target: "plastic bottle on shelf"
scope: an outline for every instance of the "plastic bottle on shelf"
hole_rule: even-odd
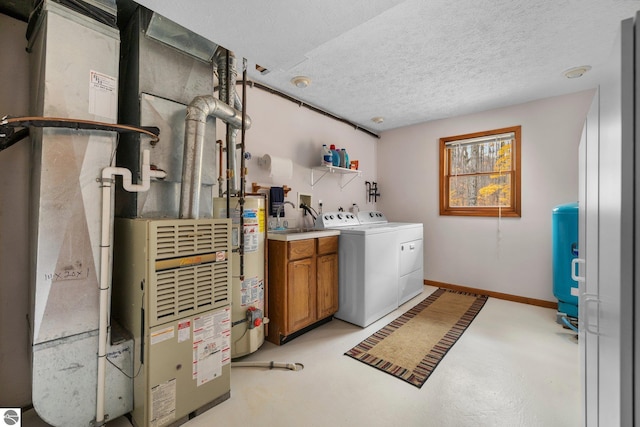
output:
[[[340,166],[340,156],[339,152],[336,148],[334,144],[330,144],[330,149],[332,153],[332,165],[338,167]]]
[[[348,168],[350,167],[350,163],[348,154],[344,148],[343,147],[340,151],[340,167],[349,169]]]
[[[331,151],[327,146],[328,145],[324,144],[322,146],[322,160],[321,165],[332,165],[333,163],[333,155]]]

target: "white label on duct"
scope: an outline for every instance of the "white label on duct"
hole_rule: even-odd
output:
[[[579,296],[579,288],[575,287],[571,287],[570,292],[572,296]]]
[[[89,102],[89,106],[88,113],[113,120],[117,120],[117,78],[92,70],[90,71]]]
[[[171,420],[175,419],[176,403],[176,378],[155,386],[151,388],[152,411],[151,412],[151,426],[153,427],[165,425]]]

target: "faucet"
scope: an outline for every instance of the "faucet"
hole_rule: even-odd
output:
[[[280,222],[280,214],[285,204],[288,204],[295,208],[295,206],[292,202],[286,201],[285,201],[280,205],[278,207],[276,213],[277,221],[276,226],[276,230],[282,228]]]

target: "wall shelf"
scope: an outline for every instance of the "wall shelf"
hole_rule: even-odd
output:
[[[342,189],[357,177],[362,177],[362,171],[360,170],[350,169],[326,165],[314,166],[316,167],[311,168],[311,185],[312,187],[318,182],[325,176],[329,173],[333,174],[337,174],[341,176],[341,181],[340,188]]]

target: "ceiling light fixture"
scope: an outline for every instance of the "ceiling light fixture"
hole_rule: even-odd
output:
[[[564,72],[565,77],[570,78],[568,79],[578,78],[580,77],[590,70],[591,70],[592,67],[588,65],[584,65],[582,66],[574,67],[569,69],[565,71]]]
[[[297,87],[302,89],[307,87],[311,84],[311,79],[305,76],[297,76],[291,79],[291,83],[295,85]]]
[[[374,123],[379,124],[383,123],[384,119],[383,117],[377,116],[379,117],[374,117],[371,119]]]

